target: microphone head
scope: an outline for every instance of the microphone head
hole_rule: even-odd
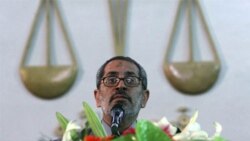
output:
[[[111,115],[114,116],[112,114],[120,114],[118,113],[122,112],[124,113],[124,109],[123,109],[121,104],[117,104],[111,109]]]
[[[116,104],[111,110],[112,121],[110,122],[112,122],[111,129],[113,134],[116,135],[120,135],[119,131],[118,130],[119,127],[122,119],[123,119],[124,115],[124,109],[123,109],[121,104]]]

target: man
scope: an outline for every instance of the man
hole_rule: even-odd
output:
[[[99,69],[96,76],[96,84],[97,88],[94,92],[94,96],[96,101],[96,105],[101,108],[103,112],[102,123],[108,135],[115,134],[111,132],[112,118],[112,109],[118,105],[124,110],[124,115],[120,123],[118,128],[118,132],[121,133],[131,127],[135,127],[136,122],[140,109],[145,107],[149,97],[149,91],[147,88],[147,76],[145,71],[141,65],[134,60],[129,57],[117,56],[106,61]],[[92,134],[92,130],[87,131],[90,134]],[[55,141],[61,141],[60,140],[53,140]]]
[[[101,108],[103,112],[102,122],[106,131],[109,135],[113,133],[111,132],[112,116],[112,110],[116,105],[120,105],[124,111],[124,115],[120,123],[118,128],[118,132],[121,133],[125,130],[135,125],[140,109],[145,107],[149,97],[149,91],[147,88],[147,76],[145,71],[141,65],[134,60],[128,57],[117,56],[110,59],[103,64],[98,71],[96,79],[97,79],[96,84],[97,88],[94,92],[97,107]]]

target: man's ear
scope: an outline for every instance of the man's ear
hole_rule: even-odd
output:
[[[141,108],[144,108],[145,107],[147,102],[149,98],[150,93],[149,90],[144,90],[142,100]]]
[[[100,94],[98,89],[94,90],[94,95],[96,103],[97,108],[98,107],[101,107],[100,100],[101,102],[100,98]]]

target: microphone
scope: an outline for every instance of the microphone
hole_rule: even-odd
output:
[[[122,119],[123,119],[124,115],[124,108],[123,110],[122,105],[118,104],[114,106],[111,110],[112,122],[111,126],[111,130],[113,135],[120,136],[120,134],[118,130],[119,127]]]

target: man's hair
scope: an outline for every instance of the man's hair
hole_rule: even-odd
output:
[[[134,60],[133,59],[129,57],[120,56],[117,56],[113,57],[105,62],[99,69],[96,76],[96,86],[99,90],[101,82],[104,74],[104,70],[107,64],[112,61],[115,60],[123,60],[129,62],[130,62],[136,65],[139,71],[139,76],[141,80],[143,89],[147,89],[147,76],[146,72],[142,66]]]

